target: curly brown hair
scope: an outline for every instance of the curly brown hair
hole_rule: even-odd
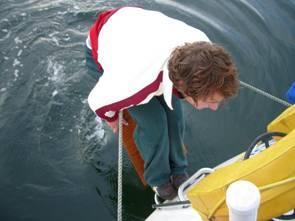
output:
[[[226,52],[224,48],[213,43],[205,42],[195,42],[193,43],[186,43],[182,46],[176,48],[172,53],[168,64],[169,76],[174,85],[174,87],[187,96],[191,97],[195,100],[202,98],[206,98],[213,95],[216,92],[220,94],[226,99],[237,94],[239,87],[239,83],[235,66],[228,52]]]

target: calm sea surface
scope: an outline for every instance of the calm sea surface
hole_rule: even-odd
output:
[[[89,92],[95,83],[86,73],[84,54],[84,42],[89,28],[100,11],[114,7],[127,6],[137,6],[160,11],[170,16],[181,20],[206,32],[212,41],[220,43],[230,51],[239,71],[240,79],[283,99],[288,88],[295,79],[295,0],[227,0],[185,0],[180,1],[150,0],[116,1],[106,0],[1,0],[0,5],[0,175],[0,221],[79,221],[116,220],[117,184],[117,137],[89,110],[86,99]],[[212,167],[245,150],[254,138],[265,130],[266,124],[279,114],[285,107],[242,87],[238,96],[216,112],[208,111],[196,111],[184,103],[187,124],[185,142],[189,150],[190,174],[201,167]],[[143,188],[125,154],[124,160],[123,185],[123,220],[133,221],[142,220],[152,211],[153,195],[152,190]]]

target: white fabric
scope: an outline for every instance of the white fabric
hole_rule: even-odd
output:
[[[205,41],[209,41],[208,37],[202,32],[180,21],[170,18],[159,12],[146,10],[139,8],[127,7],[121,9],[111,16],[107,22],[102,28],[99,37],[98,60],[104,69],[104,73],[89,95],[88,100],[91,109],[94,111],[102,107],[125,99],[135,94],[154,81],[157,77],[161,70],[163,70],[163,80],[161,85],[155,93],[147,97],[141,104],[146,103],[154,96],[163,95],[168,106],[172,109],[171,101],[172,95],[172,83],[169,78],[168,74],[167,63],[171,52],[178,46],[184,45],[185,42]],[[89,39],[86,44],[91,47]],[[112,115],[115,113],[111,111],[108,115]]]

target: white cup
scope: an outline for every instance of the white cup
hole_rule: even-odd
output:
[[[233,183],[229,186],[226,192],[226,203],[228,207],[229,211],[229,220],[232,221],[256,221],[257,219],[257,215],[258,209],[260,202],[260,193],[258,188],[252,183],[248,181],[241,180]]]

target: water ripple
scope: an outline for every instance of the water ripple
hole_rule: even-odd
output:
[[[209,17],[209,15],[201,12],[202,11],[197,11],[188,6],[185,5],[171,0],[155,0],[155,2],[173,7],[174,7],[192,15],[197,18],[204,22],[209,24],[209,25],[215,29],[221,31],[219,32],[224,32],[226,29],[226,25],[221,23],[214,19]]]
[[[258,16],[261,20],[265,21],[265,19],[259,11],[253,6],[248,2],[245,0],[240,0],[240,3],[245,5],[246,9],[247,8]]]

